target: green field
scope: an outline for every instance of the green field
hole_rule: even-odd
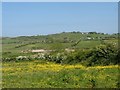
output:
[[[63,32],[63,33],[47,35],[30,36],[10,37],[2,37],[2,59],[2,69],[1,67],[2,75],[2,88],[117,88],[120,86],[120,82],[118,80],[119,75],[118,68],[118,62],[120,53],[118,49],[118,36],[117,34],[113,34],[93,33],[85,33],[83,34],[79,32]],[[42,50],[47,52],[32,52],[32,50]]]
[[[118,71],[118,67],[117,65],[105,66],[87,67],[85,67],[79,64],[75,65],[62,65],[49,62],[37,61],[36,60],[29,62],[30,61],[18,62],[17,63],[15,62],[3,63],[3,67],[2,72],[3,76],[2,85],[3,88],[117,88],[119,84],[118,81],[118,75],[119,75]]]
[[[83,49],[87,48],[91,48],[101,45],[99,44],[108,43],[114,43],[118,44],[118,35],[116,34],[111,34],[113,35],[99,33],[97,34],[85,34],[87,33],[82,34],[79,32],[66,32],[64,33],[55,34],[47,35],[30,36],[11,37],[3,37],[2,40],[2,50],[3,58],[6,57],[4,58],[8,57],[7,58],[15,56],[16,57],[20,55],[20,54],[22,55],[24,54],[20,52],[23,51],[32,50],[35,49],[33,50],[40,49],[54,50],[58,49],[61,50],[66,48]],[[79,41],[80,39],[80,42],[75,46],[71,46],[73,45]],[[92,39],[91,40],[87,39],[88,37]]]

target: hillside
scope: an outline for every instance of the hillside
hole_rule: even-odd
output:
[[[105,42],[110,42],[115,43],[113,42],[117,43],[117,34],[113,34],[111,35],[102,33],[90,32],[86,33],[76,32],[63,32],[63,33],[47,35],[30,36],[26,36],[12,37],[3,37],[2,40],[2,45],[3,45],[2,49],[3,53],[3,57],[8,57],[12,55],[18,56],[20,56],[15,54],[21,54],[22,56],[22,52],[26,52],[30,50],[37,50],[41,49],[50,50],[57,50],[55,49],[63,50],[67,48],[78,49],[84,49],[91,48],[104,43]]]
[[[91,32],[87,33],[73,32],[65,32],[63,33],[47,35],[30,36],[10,37],[3,37],[2,40],[2,76],[3,74],[2,84],[3,88],[36,88],[116,88],[120,86],[120,84],[117,77],[119,76],[118,71],[118,61],[119,57],[118,42],[118,38],[117,34],[112,34],[112,35],[100,33]]]

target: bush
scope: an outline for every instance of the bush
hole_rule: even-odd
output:
[[[28,56],[19,56],[15,54],[13,57],[13,54],[11,58],[9,55],[10,58],[5,57],[1,59],[3,60],[1,61],[17,61],[32,60],[36,59],[37,60],[46,60],[51,61],[56,63],[65,64],[73,64],[80,63],[87,66],[103,65],[109,65],[114,64],[114,65],[119,63],[120,54],[120,50],[118,50],[117,46],[115,46],[111,44],[103,44],[105,45],[100,45],[94,48],[90,49],[76,50],[77,51],[67,53],[67,52],[61,50],[60,52],[60,50],[53,52],[45,54],[40,54],[33,56],[35,57],[31,56],[31,57],[27,55]],[[12,52],[6,52],[3,54],[7,54]]]
[[[92,49],[86,50],[77,51],[69,54],[68,56],[67,54],[67,58],[63,60],[63,63],[67,64],[71,64],[80,63],[87,66],[102,65],[119,64],[118,63],[119,55],[117,54],[120,54],[118,51],[117,47],[116,47],[112,45],[109,44],[105,45],[101,45],[96,47]]]

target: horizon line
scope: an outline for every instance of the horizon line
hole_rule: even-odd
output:
[[[91,32],[96,32],[98,35],[99,33],[103,34],[101,33],[110,35],[114,34],[118,34],[119,32],[114,33],[110,33],[100,32],[92,31],[86,32],[74,31],[63,31],[61,32],[54,33],[48,34],[41,34],[29,35],[22,35],[10,36],[2,36],[4,35],[0,36],[0,38],[7,37],[5,38],[10,37],[10,38],[15,37],[21,37],[28,36],[26,37],[33,36],[44,36],[57,34],[66,33],[84,33],[85,34]]]

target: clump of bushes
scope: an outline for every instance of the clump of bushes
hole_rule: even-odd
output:
[[[86,50],[77,51],[72,53],[67,56],[66,60],[62,61],[66,64],[68,63],[72,64],[76,63],[80,63],[87,66],[102,65],[103,65],[118,64],[119,56],[118,48],[112,45],[108,44],[109,45],[101,45],[96,47],[92,49]]]
[[[64,52],[60,53],[55,53],[47,54],[43,57],[46,57],[43,59],[50,61],[58,63],[62,63],[67,57]]]
[[[105,45],[100,45],[96,47],[91,49],[75,50],[74,52],[70,52],[68,53],[64,51],[50,52],[52,53],[42,54],[36,55],[35,57],[31,56],[20,56],[9,58],[3,58],[2,61],[17,61],[32,60],[46,60],[51,61],[56,63],[65,64],[74,64],[79,63],[86,66],[104,65],[109,65],[114,64],[112,65],[118,64],[118,61],[120,57],[120,50],[117,50],[119,49],[115,46],[110,44],[103,44]]]
[[[44,57],[45,60],[51,61],[62,64],[74,64],[79,63],[86,66],[90,66],[101,65],[111,65],[111,64],[113,65],[118,64],[119,56],[120,52],[117,51],[119,51],[117,47],[113,45],[107,44],[105,45],[100,45],[94,48],[90,49],[76,50],[75,52],[65,53],[67,52],[56,53],[46,54]]]

